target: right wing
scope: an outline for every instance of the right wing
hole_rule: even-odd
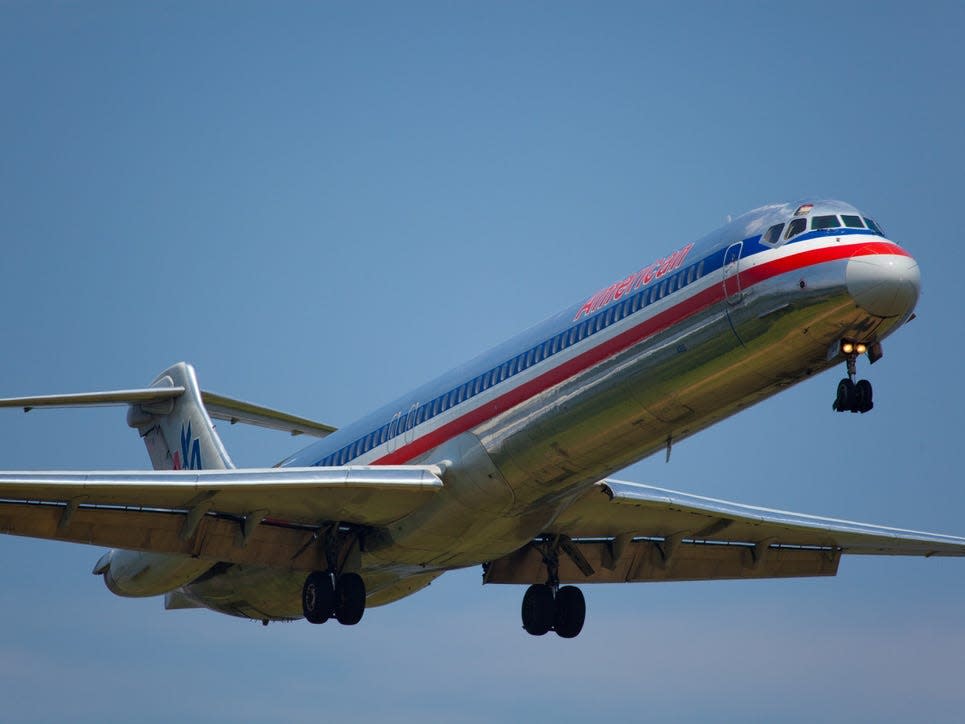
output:
[[[313,545],[325,525],[383,526],[401,518],[421,506],[443,487],[440,466],[351,466],[331,467],[172,471],[96,472],[0,472],[0,533],[93,544],[101,546],[160,553],[176,553],[222,561],[309,570],[325,568],[322,547]]]

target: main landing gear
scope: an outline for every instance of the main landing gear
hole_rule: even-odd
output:
[[[846,356],[847,371],[848,377],[841,380],[838,384],[835,400],[832,407],[837,412],[865,413],[873,409],[873,392],[871,383],[867,380],[854,381],[856,374],[856,360],[858,355],[867,350],[865,344],[843,341],[841,345],[841,350]]]
[[[548,575],[546,583],[530,585],[523,598],[521,610],[523,628],[531,635],[541,636],[552,630],[562,638],[575,638],[581,631],[585,622],[586,606],[584,596],[580,589],[571,585],[559,586],[559,553],[561,548],[576,561],[589,569],[589,564],[583,559],[576,548],[567,546],[568,538],[559,535],[553,544],[545,543],[541,549]]]
[[[574,638],[580,633],[584,625],[586,609],[584,596],[579,588],[569,585],[561,587],[547,583],[531,585],[525,593],[522,604],[522,618],[523,628],[532,635],[541,636],[552,630],[561,638]]]
[[[303,586],[302,595],[303,616],[311,623],[320,625],[334,616],[342,625],[356,625],[364,615],[366,596],[365,586],[362,577],[355,573],[344,573],[336,577],[331,573],[317,571],[309,574]]]

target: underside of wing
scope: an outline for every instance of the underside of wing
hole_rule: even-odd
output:
[[[311,546],[325,526],[379,527],[401,518],[425,503],[442,488],[441,470],[433,466],[353,466],[337,468],[286,468],[197,471],[95,472],[7,472],[0,474],[0,533],[86,543],[142,551],[185,554],[214,560],[314,570],[320,566],[318,546]]]
[[[547,560],[557,563],[560,582],[603,582],[753,578],[835,575],[841,554],[936,556],[965,556],[965,538],[885,527],[751,506],[632,483],[606,480],[598,483],[562,512],[543,537],[507,557],[487,564],[486,582],[541,583],[547,579]]]

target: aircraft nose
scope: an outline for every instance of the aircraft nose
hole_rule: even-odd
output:
[[[920,287],[920,271],[917,263],[912,257],[898,254],[870,254],[852,257],[848,262],[846,272],[846,280],[849,293],[859,306],[873,315],[885,318],[909,314],[917,303]]]

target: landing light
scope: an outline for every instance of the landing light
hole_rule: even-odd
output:
[[[864,343],[848,341],[849,340],[842,340],[840,346],[841,353],[849,356],[853,354],[857,355],[861,355],[866,353],[868,349],[867,345]]]

